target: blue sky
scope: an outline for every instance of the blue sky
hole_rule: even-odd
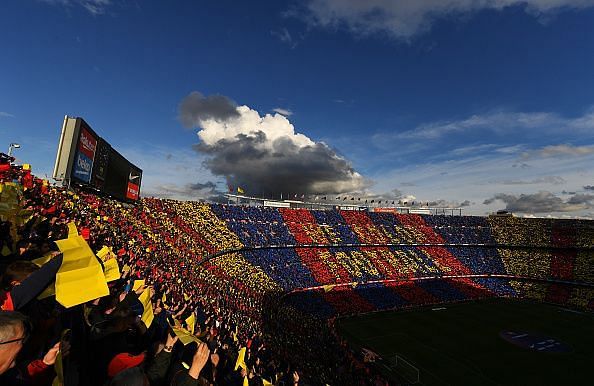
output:
[[[415,200],[467,205],[467,213],[481,214],[504,208],[527,214],[594,217],[594,0],[496,0],[489,2],[466,0],[430,0],[413,2],[328,0],[239,2],[233,1],[6,0],[0,7],[0,137],[4,146],[13,141],[23,144],[17,155],[23,162],[31,162],[37,174],[51,174],[63,114],[84,117],[97,132],[144,170],[143,193],[185,198],[209,197],[216,189],[225,190],[226,182],[248,186],[253,194],[287,190],[291,193],[330,193],[391,198],[415,196]],[[255,161],[235,135],[243,134],[252,139],[257,126],[267,138],[248,145],[268,156],[282,148],[291,154],[278,163]],[[210,98],[220,94],[222,106],[248,106],[230,118],[203,114],[218,101]],[[294,186],[276,182],[299,170],[311,177]],[[286,167],[287,172],[270,180],[241,168],[248,166],[270,174]],[[186,112],[180,107],[192,94],[196,99]],[[271,139],[284,137],[288,142],[281,145]]]

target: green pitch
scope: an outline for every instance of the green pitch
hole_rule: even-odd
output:
[[[504,299],[491,299],[480,301],[420,308],[404,311],[386,312],[339,320],[338,331],[355,346],[371,349],[384,359],[386,376],[395,378],[397,373],[411,379],[415,379],[416,371],[400,359],[400,366],[395,365],[396,355],[410,363],[419,370],[420,385],[594,385],[594,315],[579,313],[546,304]],[[536,339],[523,346],[511,343],[526,339],[526,335],[535,335]],[[512,334],[511,339],[505,340],[501,333]],[[566,352],[554,352],[555,347],[561,347]],[[542,348],[547,345],[553,347],[552,352]]]

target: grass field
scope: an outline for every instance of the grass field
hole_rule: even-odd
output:
[[[372,314],[340,320],[338,324],[339,331],[356,347],[366,347],[378,353],[387,363],[397,355],[419,368],[420,384],[431,385],[594,385],[594,315],[578,313],[551,305],[504,299],[490,299],[479,301]],[[552,338],[568,346],[568,352],[546,352],[515,345],[499,336],[502,331],[528,332],[537,336]],[[415,374],[403,367],[405,375]],[[392,373],[386,369],[388,377]]]

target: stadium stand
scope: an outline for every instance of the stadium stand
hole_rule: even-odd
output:
[[[502,296],[539,300],[582,310],[594,310],[594,224],[590,221],[493,217],[412,215],[339,210],[278,209],[145,198],[133,206],[78,189],[70,190],[50,185],[4,155],[0,156],[0,241],[2,284],[0,295],[0,384],[126,385],[130,384],[171,385],[259,385],[276,384],[387,385],[386,381],[338,336],[333,327],[338,316]]]

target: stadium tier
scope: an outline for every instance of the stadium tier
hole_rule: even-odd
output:
[[[594,311],[594,225],[592,221],[503,217],[445,216],[255,207],[144,198],[131,205],[83,191],[53,187],[4,157],[0,170],[2,282],[0,330],[19,324],[25,313],[33,328],[13,371],[0,366],[0,380],[17,384],[50,384],[55,379],[65,384],[122,385],[132,369],[145,372],[152,385],[197,384],[238,385],[290,384],[373,385],[388,384],[375,369],[337,337],[333,325],[340,316],[499,297],[531,299],[583,311]],[[61,347],[63,366],[55,366],[57,346]],[[87,247],[100,258],[83,259]]]

